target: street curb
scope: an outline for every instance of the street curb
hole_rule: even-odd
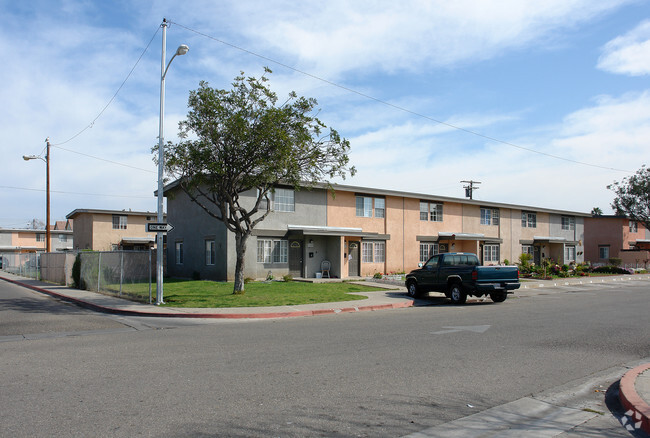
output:
[[[650,407],[638,394],[635,388],[635,384],[637,377],[645,371],[650,370],[650,364],[645,364],[637,367],[629,371],[621,378],[619,396],[621,402],[626,410],[632,411],[631,416],[633,423],[640,422],[641,424],[640,428],[645,432],[650,434]]]
[[[162,317],[177,318],[201,318],[224,319],[262,319],[329,315],[333,314],[394,309],[413,307],[414,301],[387,304],[339,308],[277,312],[251,313],[185,313],[151,312],[121,309],[103,306],[79,299],[60,294],[49,290],[10,279],[0,276],[0,279],[65,301],[77,304],[83,307],[102,312],[107,313],[129,316]]]

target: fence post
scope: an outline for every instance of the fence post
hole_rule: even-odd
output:
[[[101,256],[102,252],[99,252],[98,259],[98,273],[97,288],[97,292],[101,291],[100,290],[101,269]]]
[[[153,303],[152,302],[152,271],[151,267],[152,263],[152,250],[150,246],[149,251],[149,304]]]
[[[119,294],[121,297],[122,292],[123,276],[123,269],[124,253],[122,250],[120,253],[121,258],[120,256],[120,285]]]

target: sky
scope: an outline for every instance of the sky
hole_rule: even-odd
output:
[[[20,2],[0,0],[0,97],[0,228],[23,228],[34,219],[45,222],[45,162],[37,160],[23,161],[23,155],[45,156],[46,137],[50,139],[51,221],[62,220],[75,209],[156,211],[157,168],[150,149],[158,142],[163,17],[172,23],[167,29],[167,62],[180,44],[188,44],[190,52],[173,60],[166,77],[164,140],[177,141],[178,124],[187,114],[187,96],[204,80],[217,89],[229,89],[239,73],[257,77],[270,67],[270,87],[282,98],[292,92],[318,100],[318,118],[351,142],[350,160],[358,172],[342,184],[458,198],[465,197],[462,180],[480,181],[473,199],[588,213],[596,206],[609,215],[614,195],[606,186],[631,175],[650,160],[650,2],[629,0],[497,0],[343,1],[221,0],[151,1],[31,0]]]

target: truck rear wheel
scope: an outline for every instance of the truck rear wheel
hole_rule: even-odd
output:
[[[464,304],[467,299],[467,293],[464,291],[459,283],[454,283],[449,286],[449,291],[448,291],[450,299],[451,299],[452,303],[457,304]]]
[[[414,281],[410,281],[407,285],[407,293],[410,297],[415,298],[421,296],[421,292],[418,287],[417,283]]]
[[[507,298],[507,293],[504,291],[496,291],[498,292],[494,292],[490,293],[490,298],[491,298],[493,302],[497,303],[504,302]]]

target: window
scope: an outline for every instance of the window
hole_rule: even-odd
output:
[[[534,252],[533,245],[522,245],[522,254],[528,254],[533,255]]]
[[[428,220],[436,222],[443,222],[443,204],[441,203],[421,201],[420,204],[420,220],[426,221]]]
[[[443,220],[443,205],[438,203],[431,203],[430,206],[430,221],[437,222],[442,222]]]
[[[525,228],[536,228],[536,213],[523,211],[522,214],[522,227]]]
[[[381,263],[385,262],[385,242],[362,242],[362,261],[365,263]]]
[[[603,259],[606,260],[610,258],[610,249],[609,245],[601,245],[603,246],[599,246],[599,259]]]
[[[356,217],[373,217],[373,202],[374,204],[374,217],[379,218],[385,218],[385,198],[374,198],[366,196],[362,196],[358,195],[356,198]]]
[[[257,263],[288,263],[288,240],[257,239]]]
[[[421,242],[420,245],[420,262],[425,263],[431,257],[439,253],[439,243],[435,243]]]
[[[374,201],[375,213],[375,217],[378,218],[384,218],[385,216],[385,199],[381,198],[375,198]]]
[[[294,190],[288,189],[276,188],[273,195],[274,203],[274,210],[281,212],[294,212],[295,210]]]
[[[39,242],[45,242],[46,239],[44,234],[36,234],[36,241]]]
[[[575,246],[571,245],[567,245],[566,247],[565,245],[565,258],[564,262],[566,263],[571,262],[575,262],[576,258],[576,250]]]
[[[420,202],[420,220],[425,221],[429,220],[428,219],[428,208],[429,210],[428,203],[426,202]]]
[[[119,245],[117,244],[111,244],[111,251],[118,251],[119,249]]]
[[[127,216],[123,215],[113,215],[112,218],[112,228],[115,229],[127,229]]]
[[[67,242],[67,235],[61,234],[59,234],[58,237],[59,242]]]
[[[566,216],[562,216],[561,221],[562,219],[562,230],[568,230],[572,231],[575,230],[575,217]]]
[[[356,198],[356,217],[372,217],[372,198],[368,197],[358,196]]]
[[[205,264],[208,265],[215,265],[216,255],[216,249],[215,240],[211,239],[206,239],[205,242]]]
[[[499,225],[499,210],[490,208],[480,208],[481,220],[481,225]]]
[[[483,250],[483,262],[486,263],[490,262],[494,263],[498,263],[500,258],[499,255],[499,245],[484,245]]]
[[[176,241],[175,244],[175,260],[176,264],[181,265],[183,264],[183,241]]]
[[[638,230],[638,226],[637,222],[631,221],[629,221],[629,231],[632,233],[636,233]]]

